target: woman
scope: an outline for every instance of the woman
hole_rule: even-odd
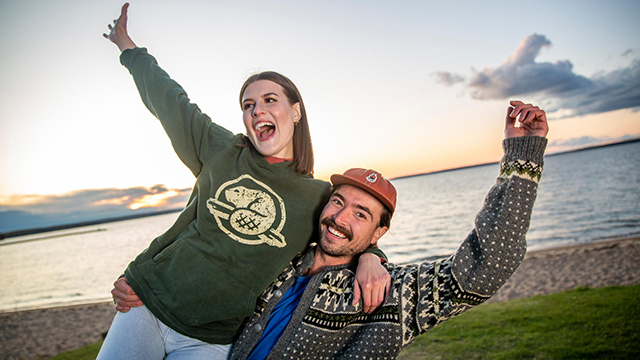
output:
[[[121,62],[131,73],[145,105],[160,121],[168,135],[177,154],[198,179],[187,205],[171,228],[157,238],[125,269],[125,278],[144,305],[116,315],[98,359],[125,358],[154,359],[186,357],[191,358],[226,358],[232,341],[243,319],[252,313],[258,296],[315,235],[317,219],[327,194],[328,183],[313,179],[313,154],[304,104],[298,90],[288,78],[273,72],[260,73],[247,79],[239,95],[247,135],[235,135],[216,124],[189,100],[184,90],[161,69],[154,58],[132,41],[126,30],[128,4],[125,4],[114,26],[109,25],[110,33],[103,35],[121,49]],[[377,263],[378,268],[359,278],[388,276],[377,257],[369,254],[366,267]]]

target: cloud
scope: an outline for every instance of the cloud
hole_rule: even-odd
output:
[[[437,81],[444,84],[449,86],[453,85],[457,83],[463,82],[466,80],[463,76],[455,74],[444,72],[439,72],[435,73],[436,78],[437,76]]]
[[[191,189],[168,189],[163,185],[157,185],[150,188],[142,187],[136,187],[124,189],[93,189],[76,191],[60,195],[37,195],[0,197],[0,233],[5,232],[83,222],[166,210],[181,209],[186,205]]]
[[[438,72],[434,74],[438,82],[449,86],[459,83],[464,83],[472,98],[480,100],[508,99],[530,95],[535,95],[543,99],[542,106],[555,118],[559,118],[606,112],[621,109],[640,107],[640,60],[634,59],[628,67],[605,73],[600,73],[589,78],[573,73],[573,63],[567,60],[552,62],[535,62],[542,49],[551,46],[551,42],[543,35],[534,34],[525,38],[511,55],[498,67],[476,71],[467,79],[462,75],[445,72]],[[628,57],[634,51],[628,50],[621,55]]]

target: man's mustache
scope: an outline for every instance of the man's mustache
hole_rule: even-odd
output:
[[[332,227],[344,235],[345,235],[348,240],[351,241],[353,237],[353,234],[347,229],[346,228],[336,224],[332,218],[326,218],[322,219],[321,224],[326,226],[328,227]]]

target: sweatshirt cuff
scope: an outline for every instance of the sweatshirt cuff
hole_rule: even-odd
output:
[[[130,70],[132,62],[138,54],[147,54],[147,49],[145,48],[135,47],[137,48],[130,49],[126,49],[121,53],[120,58],[120,63],[125,67]]]

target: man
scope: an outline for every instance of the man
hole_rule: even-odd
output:
[[[260,297],[253,316],[247,319],[232,351],[231,359],[395,359],[403,347],[408,345],[420,334],[447,320],[489,299],[508,279],[523,260],[526,249],[525,237],[541,173],[548,129],[545,112],[536,107],[513,100],[506,116],[504,148],[505,153],[500,165],[500,176],[488,194],[483,207],[476,217],[475,227],[453,256],[444,260],[402,266],[385,263],[392,279],[390,293],[382,306],[370,314],[363,312],[363,303],[353,304],[354,260],[364,249],[377,242],[388,229],[391,216],[395,209],[396,190],[390,182],[373,170],[353,169],[331,177],[334,190],[321,215],[318,245],[299,255]],[[514,126],[517,118],[521,126]]]

